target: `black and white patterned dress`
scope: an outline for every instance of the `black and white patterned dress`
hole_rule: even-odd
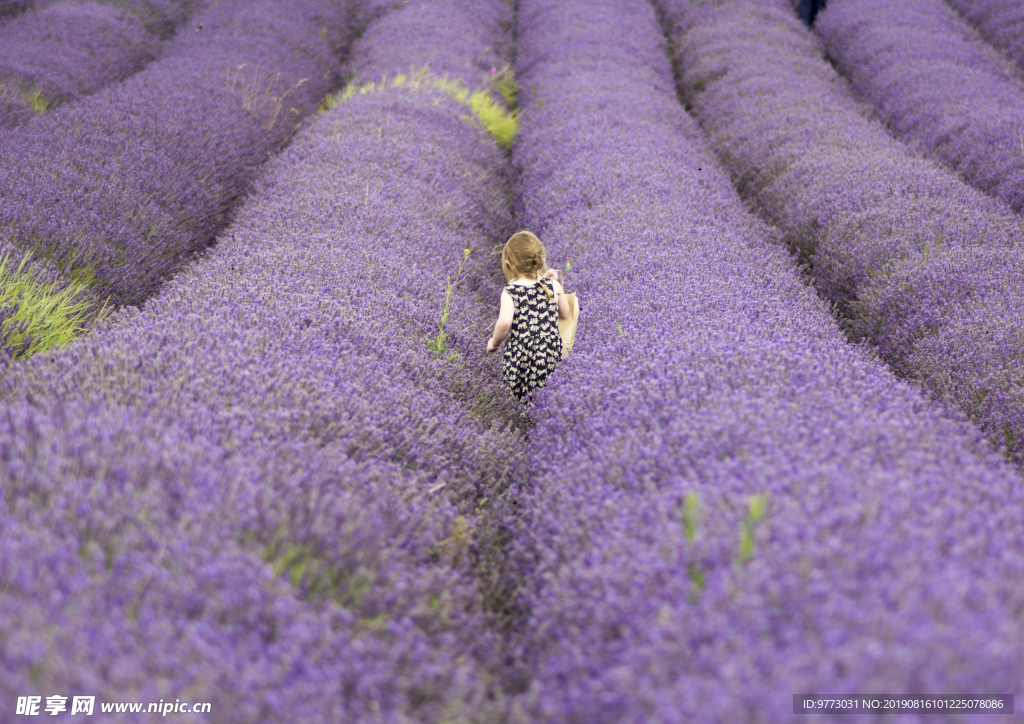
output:
[[[557,325],[558,317],[557,304],[553,286],[548,280],[542,279],[529,286],[510,283],[503,288],[512,296],[515,308],[512,325],[506,340],[503,356],[503,372],[505,380],[514,395],[520,399],[542,385],[561,360],[562,342]],[[545,287],[550,295],[550,302],[545,296]]]

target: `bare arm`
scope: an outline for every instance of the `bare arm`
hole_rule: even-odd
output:
[[[545,273],[545,277],[553,283],[558,309],[558,316],[560,320],[570,319],[571,315],[571,307],[565,295],[563,287],[557,280],[558,270],[550,269]]]
[[[514,303],[511,296],[506,290],[502,290],[500,300],[500,309],[492,337],[488,340],[487,347],[487,352],[494,353],[504,340],[510,329],[513,321],[514,313]]]

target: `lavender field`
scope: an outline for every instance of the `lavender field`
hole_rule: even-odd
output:
[[[1024,20],[1019,0],[831,0],[809,29],[786,0],[0,0],[0,724],[47,716],[103,721],[522,724],[841,722],[854,714],[794,712],[795,699],[944,698],[984,702],[1024,692],[1024,72],[1013,24]],[[535,231],[582,308],[574,349],[532,398],[520,403],[503,382],[501,356],[484,353],[504,283],[500,249],[516,229]],[[1024,722],[1024,714],[972,708],[860,715],[874,722]]]

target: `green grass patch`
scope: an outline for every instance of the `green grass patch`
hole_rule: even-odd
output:
[[[9,80],[0,82],[0,98],[6,98],[25,105],[36,114],[42,114],[51,107],[52,100],[44,94],[37,85],[31,89],[20,87],[15,83]]]
[[[25,254],[16,268],[12,265],[11,255],[0,255],[0,343],[10,351],[15,359],[25,358],[55,346],[67,344],[84,333],[86,322],[100,320],[110,312],[105,303],[98,313],[94,311],[94,301],[85,282],[74,279],[61,289],[58,282],[40,283],[26,267],[31,255]]]
[[[407,74],[403,73],[360,84],[355,82],[349,83],[342,92],[327,97],[320,105],[320,111],[327,111],[356,96],[384,92],[391,89],[402,89],[414,91],[440,91],[454,100],[469,107],[473,114],[466,119],[479,123],[501,146],[508,147],[518,130],[519,114],[514,108],[518,85],[510,68],[505,68],[495,73],[490,85],[502,97],[503,103],[496,101],[489,87],[472,91],[463,80],[452,80],[447,74],[437,75],[425,67]]]
[[[518,115],[514,112],[510,112],[496,102],[487,91],[476,91],[470,97],[469,104],[476,118],[493,138],[500,144],[506,147],[510,145],[518,129]]]
[[[38,87],[31,91],[23,91],[22,98],[33,111],[40,114],[46,111],[49,107],[51,103],[50,99],[46,97]]]
[[[492,77],[491,82],[494,87],[500,94],[508,107],[513,109],[517,107],[518,99],[519,86],[513,71],[510,66],[506,65],[502,69],[497,71]]]

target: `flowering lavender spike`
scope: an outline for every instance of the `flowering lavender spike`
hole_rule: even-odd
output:
[[[516,61],[523,101],[522,126],[513,150],[522,223],[537,232],[554,256],[571,255],[576,287],[586,300],[574,350],[538,396],[528,445],[531,479],[517,490],[516,560],[531,621],[519,655],[533,675],[520,701],[525,720],[536,722],[794,722],[793,693],[848,695],[880,690],[898,694],[1014,690],[1024,674],[1024,624],[1020,582],[1024,567],[1024,533],[1019,525],[1022,476],[998,457],[962,417],[948,415],[861,348],[851,345],[769,228],[751,216],[709,150],[709,140],[679,106],[658,20],[645,0],[521,0]],[[732,53],[751,55],[751,94],[779,71],[747,45],[764,30],[735,20],[714,36],[712,26],[691,31],[721,44],[700,54],[708,88],[728,82]],[[720,123],[750,129],[740,91]],[[695,15],[717,18],[722,8],[693,5]],[[803,56],[783,45],[797,65]]]
[[[943,0],[908,0],[897,5],[879,0],[844,0],[828,4],[814,25],[830,58],[899,138],[918,146],[950,166],[973,185],[1007,202],[1017,212],[1024,206],[1024,73],[994,52]]]

